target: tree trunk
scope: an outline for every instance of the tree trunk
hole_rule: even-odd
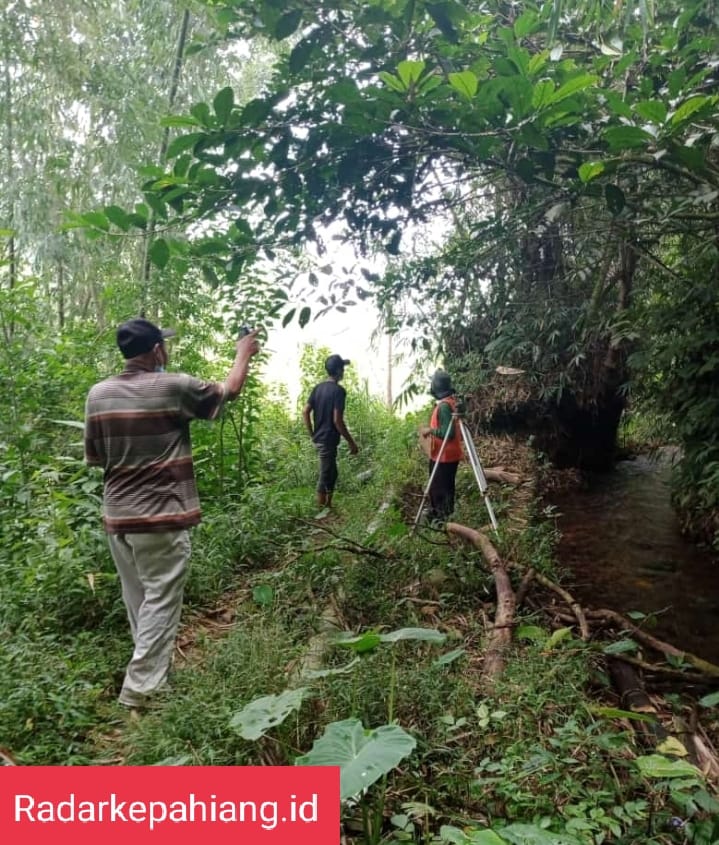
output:
[[[3,38],[4,73],[5,129],[6,134],[5,145],[6,171],[5,186],[7,201],[7,226],[11,231],[8,244],[8,281],[10,290],[15,287],[17,279],[17,261],[16,238],[13,230],[15,217],[14,212],[15,183],[14,176],[14,135],[13,112],[13,96],[12,81],[10,71],[10,54],[7,31],[4,27]],[[6,329],[6,341],[10,340],[14,330],[12,322]]]
[[[190,22],[190,12],[186,9],[183,14],[168,99],[168,111],[172,112],[176,99],[184,57]],[[141,314],[145,316],[149,300],[149,293],[151,274],[150,248],[153,240],[156,226],[156,215],[151,211],[146,234],[142,276],[143,283],[143,302],[141,308]],[[159,153],[159,165],[164,164],[169,142],[169,127],[165,127]]]

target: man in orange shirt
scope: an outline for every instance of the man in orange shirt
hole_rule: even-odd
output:
[[[454,510],[455,494],[455,482],[458,465],[463,456],[459,426],[455,424],[453,416],[457,411],[457,402],[449,374],[442,370],[437,370],[431,380],[430,393],[437,401],[430,420],[430,425],[421,429],[422,438],[429,438],[429,473],[434,475],[429,491],[430,506],[428,512],[429,521],[446,521]]]

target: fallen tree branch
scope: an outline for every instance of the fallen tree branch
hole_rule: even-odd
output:
[[[506,567],[499,554],[487,537],[479,532],[464,525],[450,522],[446,526],[447,533],[457,536],[468,542],[481,551],[494,577],[497,595],[496,609],[494,623],[490,631],[489,641],[485,652],[483,669],[486,679],[491,683],[504,669],[506,652],[511,642],[516,602],[515,596]]]
[[[626,654],[614,654],[612,657],[642,669],[646,672],[676,679],[680,679],[686,683],[692,683],[702,685],[706,685],[708,681],[708,676],[700,674],[684,672],[680,670],[649,663],[645,661]]]
[[[347,545],[339,546],[332,544],[321,548],[326,549],[331,548],[349,552],[354,554],[371,556],[382,560],[386,560],[386,555],[371,548],[363,545],[328,528],[315,522],[295,517],[295,521],[310,526],[316,531],[318,530],[326,533]],[[304,553],[310,553],[318,550],[318,546],[306,549]]]
[[[484,474],[487,480],[487,481],[517,485],[521,483],[522,479],[520,475],[505,470],[503,466],[495,467],[484,469]]]
[[[578,623],[582,640],[588,641],[590,637],[590,632],[586,616],[582,608],[570,593],[547,577],[541,573],[535,572],[534,579],[561,597],[571,608]]]
[[[615,611],[606,609],[588,611],[587,616],[592,619],[610,621],[631,633],[639,641],[662,654],[679,658],[688,663],[704,675],[719,677],[719,666],[703,659],[689,652],[684,651],[647,633],[621,614]]]
[[[516,594],[516,606],[521,607],[527,595],[530,586],[535,574],[534,568],[530,568],[524,573]]]

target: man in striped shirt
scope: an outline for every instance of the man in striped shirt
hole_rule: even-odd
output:
[[[192,419],[215,419],[224,404],[239,395],[247,377],[250,359],[260,350],[255,331],[237,341],[235,359],[224,383],[205,382],[185,374],[164,372],[169,359],[164,340],[175,333],[138,318],[125,322],[117,330],[117,344],[126,362],[124,371],[93,386],[87,396],[85,420],[85,454],[87,463],[104,468],[103,522],[120,580],[134,643],[134,653],[127,669],[119,701],[127,707],[142,707],[166,681],[180,617],[190,547],[189,528],[202,520],[194,474],[189,425]]]

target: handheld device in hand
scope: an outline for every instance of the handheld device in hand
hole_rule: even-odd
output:
[[[247,335],[251,332],[251,328],[246,325],[244,325],[240,328],[239,333],[239,337],[243,337]]]

